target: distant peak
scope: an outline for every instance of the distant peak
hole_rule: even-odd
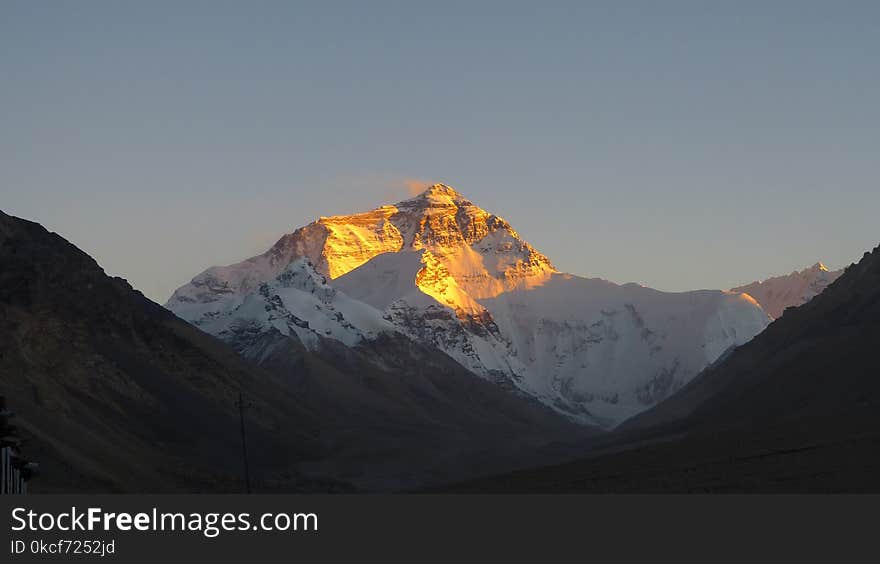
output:
[[[829,269],[821,262],[817,262],[812,265],[799,271],[794,271],[793,274],[805,274],[812,273],[829,272]]]

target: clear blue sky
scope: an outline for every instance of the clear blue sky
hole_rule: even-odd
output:
[[[744,2],[310,2],[45,2],[0,0],[0,210],[38,221],[68,238],[158,302],[206,266],[232,262],[265,250],[277,237],[322,215],[354,212],[404,197],[406,178],[449,182],[485,208],[507,218],[521,234],[565,271],[667,289],[721,288],[824,261],[831,267],[844,266],[880,240],[880,2]]]

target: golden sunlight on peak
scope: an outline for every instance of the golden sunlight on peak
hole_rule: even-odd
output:
[[[418,179],[411,178],[403,180],[403,182],[410,197],[427,197],[435,195],[454,197],[459,195],[455,189],[451,185]]]
[[[469,314],[476,314],[482,311],[483,307],[463,289],[459,285],[448,269],[444,261],[429,251],[424,249],[421,260],[423,267],[417,272],[415,282],[420,291],[430,296],[440,303],[448,306],[457,311]]]
[[[460,194],[452,187],[448,185],[440,183],[435,183],[428,186],[421,192],[420,196],[445,196],[453,198],[458,197]]]
[[[739,294],[740,299],[742,299],[756,306],[761,307],[758,301],[749,294],[744,292]]]

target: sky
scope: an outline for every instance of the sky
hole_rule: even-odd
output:
[[[413,182],[447,182],[482,207],[501,216],[563,271],[674,291],[728,287],[809,266],[820,260],[833,269],[847,265],[880,242],[880,3],[836,1],[562,2],[164,2],[44,2],[0,0],[0,211],[39,222],[68,239],[159,303],[207,266],[232,263],[264,251],[282,235],[321,216],[362,211],[405,198]]]

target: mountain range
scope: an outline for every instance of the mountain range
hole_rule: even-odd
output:
[[[387,334],[398,334],[446,354],[477,375],[504,388],[532,397],[579,423],[609,428],[665,399],[730,350],[745,343],[763,330],[785,307],[803,303],[833,279],[834,273],[812,270],[727,291],[662,292],[634,284],[620,284],[559,272],[548,258],[524,240],[506,220],[479,207],[448,185],[436,184],[414,198],[353,215],[323,217],[284,236],[266,253],[229,266],[209,268],[172,294],[166,306],[182,318],[229,343],[258,363],[263,350],[251,344],[268,332],[280,334],[315,352],[330,339],[352,347]]]
[[[464,492],[523,487],[518,477],[500,476],[479,483],[465,480],[591,456],[567,468],[611,473],[613,485],[571,486],[554,467],[526,475],[546,477],[561,490],[642,491],[664,488],[619,472],[631,460],[685,435],[691,438],[657,454],[657,460],[693,460],[710,452],[743,453],[743,413],[755,419],[748,430],[766,450],[823,437],[861,461],[863,439],[850,434],[841,448],[838,431],[862,424],[871,438],[874,391],[865,367],[876,339],[876,252],[842,275],[821,266],[724,291],[667,292],[559,272],[548,258],[522,239],[507,221],[480,208],[449,186],[436,184],[414,198],[356,215],[323,217],[280,238],[266,253],[229,266],[210,268],[176,291],[163,309],[119,278],[109,277],[91,257],[36,223],[0,214],[0,393],[14,412],[28,458],[40,462],[43,472],[31,491],[199,492],[204,491],[393,491],[461,482]],[[730,487],[710,477],[699,483],[710,488]],[[670,489],[686,489],[673,469]],[[822,423],[796,432],[791,429],[814,419]]]

